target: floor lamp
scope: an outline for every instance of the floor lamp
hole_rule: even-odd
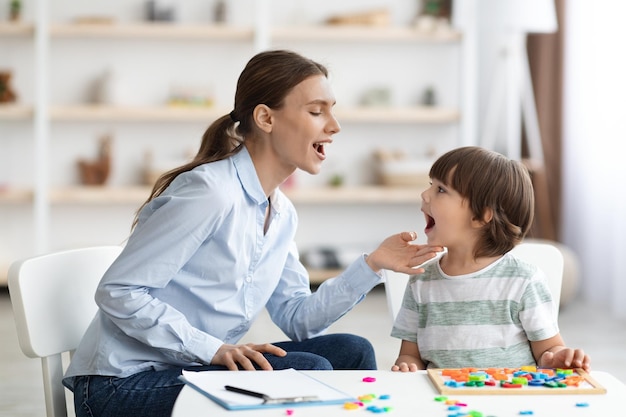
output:
[[[556,31],[557,24],[554,0],[481,0],[477,2],[482,16],[481,22],[487,35],[494,36],[498,41],[498,53],[495,60],[495,66],[485,110],[485,115],[481,145],[490,149],[496,149],[499,136],[499,128],[503,127],[504,153],[512,159],[521,160],[521,141],[522,123],[525,128],[531,160],[543,163],[543,152],[531,76],[526,49],[526,34],[531,33],[551,33]]]
[[[549,33],[557,31],[557,24],[554,0],[479,0],[483,29],[497,41],[498,52],[485,112],[485,120],[481,137],[483,146],[490,149],[495,149],[515,160],[522,160],[522,125],[525,129],[529,155],[524,161],[531,174],[535,191],[536,213],[532,236],[553,240],[557,239],[554,224],[541,138],[526,45],[527,33]],[[504,145],[499,147],[498,139],[504,140]]]

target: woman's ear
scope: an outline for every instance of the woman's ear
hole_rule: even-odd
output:
[[[253,114],[253,118],[254,122],[258,127],[260,129],[266,133],[270,133],[272,131],[273,123],[273,117],[271,108],[264,104],[260,104],[255,107]]]

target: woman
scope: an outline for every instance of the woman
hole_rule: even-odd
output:
[[[294,240],[298,219],[293,205],[278,188],[297,168],[316,175],[326,157],[326,149],[340,128],[332,112],[335,101],[325,67],[290,51],[270,51],[258,54],[248,62],[238,81],[233,112],[217,120],[207,129],[196,157],[190,162],[159,177],[148,200],[139,210],[126,247],[101,280],[95,296],[99,310],[70,364],[63,383],[75,393],[76,416],[169,416],[182,384],[178,378],[182,370],[327,369],[376,369],[372,344],[360,337],[346,334],[321,335],[331,324],[357,304],[370,289],[381,282],[380,269],[416,273],[412,268],[433,257],[440,248],[408,244],[417,237],[408,231],[387,238],[375,251],[358,259],[337,278],[324,282],[312,295],[306,270],[300,262]],[[272,344],[237,344],[264,307],[291,341]]]

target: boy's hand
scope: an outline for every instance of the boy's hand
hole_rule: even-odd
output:
[[[412,363],[400,362],[402,363],[394,364],[391,369],[391,370],[395,372],[415,372],[419,370],[418,364]]]
[[[582,349],[563,348],[555,352],[548,351],[544,352],[539,361],[538,366],[544,368],[581,368],[586,371],[590,371],[590,359],[588,355],[586,355]]]

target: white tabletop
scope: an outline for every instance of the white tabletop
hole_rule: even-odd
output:
[[[607,390],[607,394],[569,395],[558,394],[548,395],[472,395],[458,396],[446,395],[450,399],[454,399],[466,404],[462,411],[479,411],[485,416],[510,417],[519,417],[521,411],[532,411],[532,417],[550,417],[561,416],[590,417],[621,415],[626,415],[626,385],[607,372],[593,371],[590,375]],[[403,373],[387,371],[304,371],[319,380],[356,397],[371,394],[378,396],[389,395],[389,399],[383,400],[377,399],[371,404],[381,407],[392,407],[391,411],[386,413],[389,417],[420,416],[446,417],[451,414],[446,405],[434,399],[440,395],[424,370],[414,373]],[[329,417],[334,416],[356,417],[355,412],[361,415],[365,410],[347,410],[341,405],[332,405],[278,408],[262,410],[228,411],[188,386],[184,386],[176,402],[172,417],[219,416],[240,417],[286,416],[288,408],[294,417],[319,416]],[[373,377],[377,380],[371,383],[363,382],[364,377]],[[588,407],[578,407],[577,403],[587,403]]]

